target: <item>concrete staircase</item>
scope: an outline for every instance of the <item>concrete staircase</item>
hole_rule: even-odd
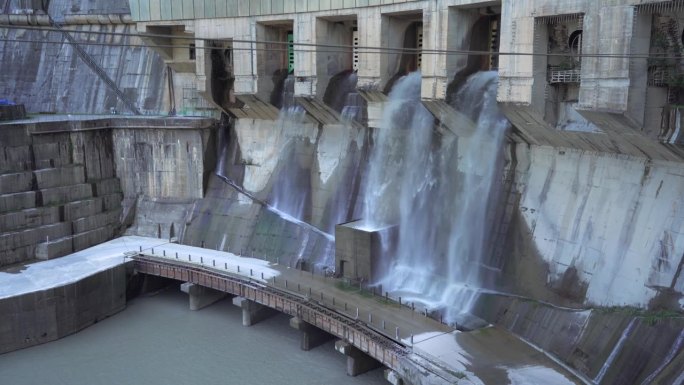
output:
[[[119,179],[115,177],[111,156],[111,150],[101,145],[102,131],[31,135],[25,129],[15,126],[0,126],[0,267],[37,259],[47,260],[63,256],[92,246],[113,238],[120,225],[122,195]]]

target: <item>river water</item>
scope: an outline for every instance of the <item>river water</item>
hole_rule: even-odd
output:
[[[53,385],[106,384],[200,384],[204,385],[223,384],[327,384],[386,384],[380,369],[354,378],[345,375],[346,358],[335,351],[333,341],[307,352],[299,350],[299,332],[289,327],[287,315],[279,315],[250,327],[241,326],[241,310],[225,300],[200,311],[189,311],[187,295],[175,290],[169,289],[155,295],[138,298],[128,303],[126,310],[78,333],[57,341],[0,356],[0,384],[49,384]]]

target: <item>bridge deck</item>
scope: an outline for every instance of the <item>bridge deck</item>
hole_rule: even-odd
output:
[[[346,287],[340,280],[317,275],[256,259],[236,256],[229,253],[174,244],[167,244],[162,246],[139,250],[131,254],[142,272],[194,282],[252,299],[286,313],[297,316],[339,337],[347,339],[395,371],[403,359],[409,359],[412,363],[436,373],[436,379],[448,384],[463,376],[475,383],[507,383],[517,376],[533,377],[546,384],[572,384],[577,382],[570,374],[539,352],[505,331],[493,327],[474,332],[461,333],[403,304]]]

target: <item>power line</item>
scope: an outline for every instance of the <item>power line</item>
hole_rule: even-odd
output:
[[[402,48],[344,45],[312,43],[274,41],[251,39],[233,39],[219,38],[215,39],[167,34],[134,33],[120,32],[90,31],[81,31],[75,30],[70,33],[77,34],[106,35],[145,38],[158,38],[209,42],[211,45],[197,46],[193,45],[163,44],[102,43],[82,41],[78,43],[84,45],[100,45],[157,48],[182,48],[202,50],[221,50],[230,49],[236,51],[267,51],[286,52],[290,46],[297,52],[314,52],[329,53],[352,52],[382,54],[411,54],[434,55],[465,55],[488,56],[533,56],[556,57],[589,58],[640,59],[680,60],[681,56],[665,56],[646,54],[589,54],[522,52],[497,52],[470,50],[444,50],[417,48]],[[285,46],[281,49],[276,48],[244,47],[217,47],[212,45],[217,42],[257,44],[262,45],[276,45]],[[53,32],[60,32],[58,28],[50,27],[20,26],[4,24],[0,24],[0,28],[35,30]],[[0,39],[0,41],[39,42],[46,42],[41,40],[21,39]],[[328,50],[294,48],[296,47],[328,48]]]

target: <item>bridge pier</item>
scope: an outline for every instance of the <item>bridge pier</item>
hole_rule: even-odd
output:
[[[243,326],[251,326],[263,320],[278,314],[278,311],[275,310],[268,307],[242,297],[233,297],[233,305],[240,307],[242,310],[242,320]]]
[[[291,327],[301,332],[300,346],[301,350],[308,351],[323,344],[324,343],[334,338],[334,336],[296,317],[290,319],[289,323]]]
[[[348,376],[356,376],[377,368],[383,365],[382,364],[357,348],[347,341],[339,340],[335,344],[335,349],[339,352],[347,356],[347,367],[346,371]]]
[[[388,382],[389,383],[393,385],[411,385],[411,384],[403,379],[397,372],[389,368],[384,370],[384,377]]]
[[[227,293],[222,292],[192,283],[188,282],[181,284],[181,291],[187,293],[189,296],[189,308],[194,311],[202,309],[226,297]]]

